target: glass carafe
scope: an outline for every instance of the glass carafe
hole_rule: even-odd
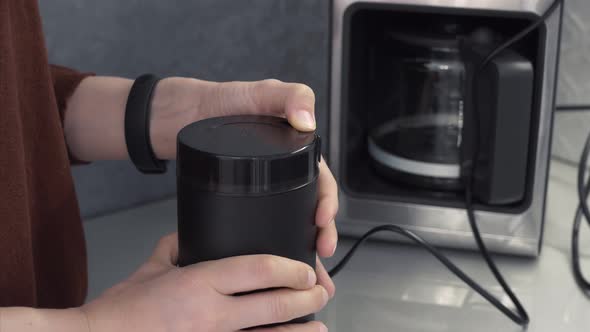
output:
[[[465,66],[461,59],[457,33],[428,33],[388,32],[382,45],[377,49],[372,80],[375,88],[369,112],[369,126],[368,151],[373,164],[378,172],[385,177],[411,185],[431,189],[454,190],[460,188],[460,149],[462,137],[465,84]]]

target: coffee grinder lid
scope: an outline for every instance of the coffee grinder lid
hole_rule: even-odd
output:
[[[177,142],[177,176],[180,181],[190,181],[200,189],[227,194],[271,194],[296,189],[315,181],[319,173],[319,163],[321,156],[321,146],[320,137],[313,132],[299,132],[281,117],[246,115],[211,118],[191,124],[180,131]]]

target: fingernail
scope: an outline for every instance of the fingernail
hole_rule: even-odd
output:
[[[307,111],[306,111],[300,110],[302,111],[297,111],[295,112],[295,116],[300,125],[305,129],[310,130],[314,130],[316,129],[316,125],[315,120],[311,114]]]
[[[316,282],[316,277],[315,272],[310,269],[308,271],[308,278],[307,283],[311,288]]]
[[[336,240],[336,244],[335,242],[331,255],[332,257],[335,253],[337,248],[338,242],[338,240]]]
[[[323,324],[321,324],[320,327],[320,332],[328,332],[328,328]]]

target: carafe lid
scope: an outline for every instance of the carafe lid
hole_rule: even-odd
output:
[[[299,132],[281,117],[246,115],[211,118],[191,124],[180,131],[177,142],[177,175],[180,181],[190,181],[200,189],[226,194],[271,194],[299,188],[315,180],[319,173],[319,162],[321,155],[320,137],[313,132]]]
[[[438,49],[445,50],[443,49],[458,50],[459,44],[459,38],[455,35],[451,35],[429,32],[407,31],[402,32],[400,31],[391,31],[388,36],[395,41],[404,43],[411,46],[415,46],[432,49]]]
[[[463,29],[460,25],[453,22],[445,22],[435,21],[426,27],[424,26],[408,26],[391,30],[388,30],[388,36],[394,40],[412,46],[423,47],[423,48],[443,50],[455,50],[458,48],[460,39],[463,34]]]

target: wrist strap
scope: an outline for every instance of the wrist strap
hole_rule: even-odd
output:
[[[150,119],[151,101],[154,89],[160,79],[155,76],[148,73],[137,78],[132,87],[128,97],[125,113],[125,136],[129,157],[139,171],[146,174],[160,174],[166,172],[166,161],[157,159],[154,152],[151,144],[149,128],[150,128]]]

